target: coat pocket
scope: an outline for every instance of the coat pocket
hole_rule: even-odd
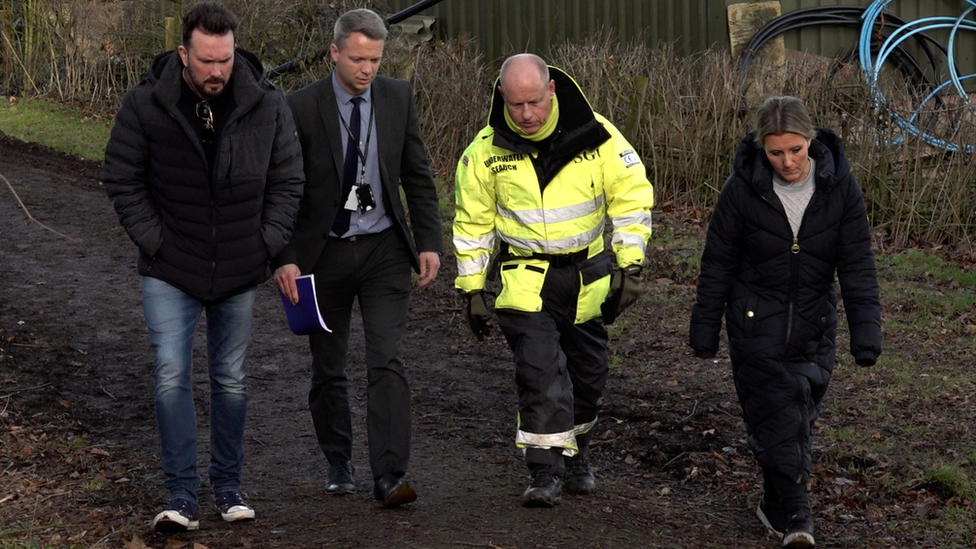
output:
[[[542,308],[542,303],[541,293],[549,266],[549,262],[542,260],[530,259],[526,260],[519,260],[502,263],[500,271],[502,284],[502,289],[495,303],[495,307],[499,309],[510,309],[528,312],[540,312]]]
[[[759,310],[758,312],[760,298],[758,295],[752,294],[747,298],[742,320],[743,331],[746,336],[752,336],[758,319]]]
[[[609,292],[613,264],[609,254],[602,253],[581,263],[579,267],[580,285],[575,323],[582,323],[601,315],[601,307]]]

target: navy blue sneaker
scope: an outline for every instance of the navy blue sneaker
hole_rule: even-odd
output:
[[[152,528],[158,532],[181,532],[197,530],[199,527],[199,517],[197,505],[184,498],[177,498],[170,501],[168,505],[157,515],[152,522]]]
[[[251,520],[255,518],[255,511],[247,505],[239,491],[229,491],[216,494],[215,504],[222,517],[225,522],[232,522],[246,520]]]

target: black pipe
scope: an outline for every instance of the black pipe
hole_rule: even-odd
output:
[[[773,19],[756,32],[744,49],[740,56],[737,72],[739,79],[744,78],[754,55],[766,42],[783,33],[809,26],[832,25],[858,27],[862,27],[862,18],[865,8],[854,6],[820,6],[796,10]],[[895,49],[896,54],[893,58],[904,75],[921,85],[930,87],[933,85],[925,75],[918,63],[906,50],[899,45]],[[923,33],[919,33],[914,36],[915,41],[925,54],[933,71],[937,70],[938,64],[928,44],[933,44],[948,56],[945,48],[931,37]],[[885,22],[892,23],[894,28],[906,25],[905,21],[891,14],[885,13]],[[880,35],[886,23],[875,21],[875,34]]]
[[[387,26],[396,24],[409,17],[439,3],[444,0],[421,0],[421,1],[399,12],[389,16],[385,20]]]
[[[330,52],[331,45],[315,52],[284,63],[267,71],[266,76],[270,79],[292,71],[297,69],[306,63],[316,61],[324,57]],[[421,1],[384,19],[385,24],[389,26],[396,24],[415,14],[439,3],[444,0],[421,0]]]

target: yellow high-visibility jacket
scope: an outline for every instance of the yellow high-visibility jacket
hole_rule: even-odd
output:
[[[604,252],[604,233],[608,217],[612,227],[611,247],[618,268],[642,263],[651,229],[652,188],[643,163],[623,135],[605,118],[593,112],[575,81],[559,69],[550,66],[550,76],[556,83],[560,121],[544,156],[535,143],[521,138],[509,129],[502,114],[505,106],[496,87],[488,125],[482,129],[460,158],[456,174],[456,213],[453,227],[458,273],[454,286],[464,292],[484,289],[497,236],[508,248],[501,265],[502,290],[494,307],[536,312],[542,309],[540,293],[550,261],[541,257],[585,252],[586,260],[580,265],[581,285],[575,321],[580,323],[597,317],[608,292],[612,267]]]

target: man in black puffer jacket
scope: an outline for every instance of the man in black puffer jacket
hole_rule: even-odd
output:
[[[757,132],[746,137],[737,148],[733,173],[723,187],[708,229],[690,330],[690,345],[699,357],[716,356],[723,314],[726,322],[735,385],[749,436],[749,444],[764,472],[764,496],[757,513],[767,528],[783,536],[784,548],[813,547],[812,518],[805,488],[812,466],[810,434],[835,363],[835,339],[838,319],[835,277],[839,281],[850,330],[850,348],[857,365],[874,365],[881,351],[879,289],[864,202],[839,139],[832,131],[811,126],[805,107],[795,97],[771,98],[759,111]]]
[[[236,18],[215,1],[195,5],[183,19],[183,40],[179,48],[156,56],[147,75],[124,96],[105,154],[104,183],[122,224],[139,250],[138,270],[143,277],[143,305],[155,355],[155,411],[161,438],[161,458],[171,502],[152,521],[158,531],[182,531],[198,529],[196,432],[191,380],[193,336],[199,314],[206,310],[211,400],[211,456],[209,478],[221,516],[228,522],[255,517],[240,493],[246,397],[244,358],[251,329],[257,285],[270,277],[269,259],[281,251],[289,240],[304,183],[302,154],[291,112],[282,95],[263,77],[261,65],[253,55],[235,48]]]

